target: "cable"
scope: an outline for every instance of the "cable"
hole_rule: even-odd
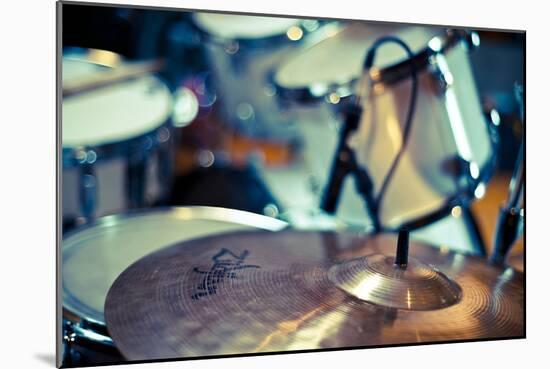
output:
[[[410,61],[412,85],[408,112],[407,114],[402,136],[402,144],[391,165],[381,185],[378,196],[375,201],[375,208],[378,216],[379,209],[387,188],[399,162],[405,151],[409,138],[416,105],[418,85],[417,71],[413,61],[414,54],[407,44],[399,38],[394,36],[388,36],[378,39],[371,47],[366,56],[364,64],[364,69],[368,71],[373,67],[377,49],[385,43],[394,43],[402,47],[408,55]]]

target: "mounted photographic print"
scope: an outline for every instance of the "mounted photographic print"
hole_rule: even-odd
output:
[[[223,12],[69,2],[58,2],[58,130],[59,134],[58,219],[62,232],[58,250],[58,366],[73,367],[182,359],[504,339],[525,337],[524,212],[525,165],[524,150],[525,32],[430,25]]]

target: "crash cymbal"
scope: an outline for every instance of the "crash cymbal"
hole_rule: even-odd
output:
[[[482,259],[451,252],[414,241],[410,241],[408,265],[404,270],[393,265],[397,240],[394,236],[386,235],[371,237],[349,233],[284,231],[274,233],[260,232],[239,232],[187,241],[148,255],[125,270],[115,281],[108,294],[105,307],[107,327],[117,347],[126,358],[133,360],[157,359],[326,348],[361,347],[376,345],[505,337],[520,337],[524,335],[523,274],[510,268],[493,268]],[[357,287],[362,283],[368,284],[362,289]]]

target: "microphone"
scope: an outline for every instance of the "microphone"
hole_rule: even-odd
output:
[[[359,193],[364,197],[366,208],[374,224],[375,231],[380,231],[380,225],[378,220],[377,211],[374,207],[374,200],[372,192],[374,185],[367,171],[359,166],[356,160],[354,152],[348,144],[348,137],[358,128],[362,114],[364,103],[367,97],[370,86],[370,71],[374,57],[372,49],[370,49],[357,85],[353,102],[345,106],[344,113],[345,117],[344,122],[343,129],[341,130],[337,149],[332,166],[327,185],[325,189],[321,203],[321,208],[328,213],[335,213],[337,208],[344,179],[349,174],[353,174],[355,177],[356,186]]]
[[[341,132],[337,150],[326,189],[323,196],[321,208],[328,213],[334,213],[337,207],[343,182],[346,176],[351,173],[354,177],[357,190],[363,197],[366,209],[373,223],[374,231],[378,232],[382,230],[379,217],[379,210],[382,199],[389,182],[404,151],[409,134],[416,103],[417,87],[417,75],[415,67],[411,65],[412,88],[411,99],[403,133],[403,146],[397,155],[383,181],[377,199],[374,195],[374,184],[366,167],[359,165],[354,150],[348,145],[348,137],[358,128],[366,101],[370,92],[372,82],[371,73],[377,50],[384,43],[395,43],[404,49],[410,60],[415,55],[405,42],[395,36],[385,36],[376,40],[367,52],[363,64],[362,72],[356,87],[355,97],[352,103],[346,106],[344,126]]]

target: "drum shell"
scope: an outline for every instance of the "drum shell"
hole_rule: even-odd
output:
[[[128,189],[129,182],[128,167],[133,157],[139,157],[137,165],[142,165],[145,171],[145,175],[143,183],[144,189],[144,205],[151,205],[160,200],[170,191],[170,183],[163,176],[171,176],[172,169],[161,171],[161,164],[171,166],[170,160],[173,153],[172,142],[157,143],[150,149],[142,149],[134,154],[122,152],[105,156],[105,158],[99,156],[93,167],[96,184],[96,193],[95,216],[99,217],[120,212],[132,208],[129,198]],[[69,219],[78,217],[82,214],[80,200],[81,183],[80,185],[81,167],[77,164],[63,166],[61,187],[62,199],[62,213],[64,218]],[[86,151],[103,152],[101,148],[86,148]],[[125,145],[121,142],[118,148]],[[159,153],[163,151],[164,157]],[[75,156],[71,152],[70,156]]]
[[[217,96],[221,112],[230,124],[240,132],[255,137],[266,137],[279,136],[284,137],[285,133],[275,126],[275,120],[279,119],[284,120],[273,98],[268,95],[270,88],[266,77],[269,70],[283,57],[288,46],[281,44],[268,50],[240,50],[235,54],[229,54],[221,44],[207,43],[206,51],[210,67],[215,77]]]
[[[478,187],[487,181],[492,172],[494,152],[489,123],[484,117],[468,57],[468,50],[459,43],[431,57],[429,65],[418,72],[418,94],[409,138],[405,152],[396,168],[380,208],[381,223],[387,228],[395,228],[405,224],[412,224],[423,217],[427,217],[480,195]],[[365,106],[359,129],[348,142],[356,151],[358,162],[369,171],[374,183],[374,194],[378,193],[391,165],[402,145],[402,135],[409,106],[412,82],[409,77],[390,84],[375,84]]]
[[[279,107],[279,103],[276,97],[277,89],[272,83],[272,75],[277,65],[287,57],[298,46],[306,39],[311,40],[319,30],[317,25],[310,31],[301,26],[300,20],[296,20],[295,28],[305,36],[293,40],[286,35],[286,29],[276,34],[262,37],[233,39],[211,34],[204,30],[197,21],[195,26],[202,36],[207,63],[214,78],[216,89],[216,102],[219,106],[220,112],[229,125],[242,134],[254,137],[286,142],[294,140],[297,136],[292,117]],[[224,33],[222,28],[219,33]]]
[[[63,99],[61,116],[62,168],[61,185],[63,218],[70,222],[79,217],[96,217],[121,211],[134,207],[140,207],[153,204],[161,200],[169,192],[173,173],[173,155],[172,138],[174,131],[171,122],[173,101],[170,92],[162,80],[147,73],[131,79],[118,82]],[[103,71],[110,68],[88,60],[84,54],[68,54],[63,60],[63,78],[70,82],[75,79],[93,77],[96,72],[99,77]]]
[[[292,102],[291,107],[304,142],[305,171],[314,172],[321,192],[325,188],[332,163],[324,154],[312,155],[308,147],[323,147],[333,158],[339,137],[338,130],[327,131],[329,127],[337,126],[346,118],[333,112],[347,110],[345,105],[353,102],[348,96],[356,90],[358,78],[361,74],[363,60],[370,46],[383,36],[394,35],[406,42],[416,55],[412,58],[404,58],[406,54],[396,45],[384,44],[377,50],[373,68],[369,71],[372,88],[368,90],[359,128],[347,142],[355,151],[359,164],[368,171],[374,184],[373,194],[375,198],[401,145],[403,130],[411,98],[411,66],[415,65],[419,80],[418,94],[409,142],[405,153],[390,183],[380,210],[381,226],[388,229],[396,229],[403,225],[415,228],[428,224],[449,214],[453,206],[465,204],[477,196],[481,196],[494,164],[494,128],[484,117],[469,62],[469,53],[476,44],[475,33],[438,27],[409,27],[364,23],[351,23],[333,37],[298,51],[277,70],[274,80],[282,100]],[[351,179],[346,178],[337,213],[353,223],[366,215],[359,199]],[[302,113],[306,105],[315,112],[315,116]],[[315,59],[321,59],[325,69],[315,68]]]

